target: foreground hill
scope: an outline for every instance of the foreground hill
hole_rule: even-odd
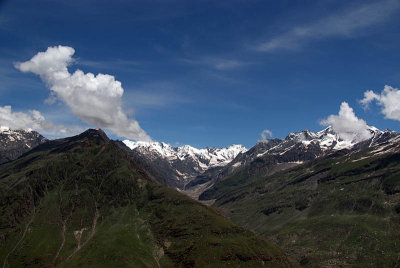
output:
[[[0,166],[0,257],[3,267],[29,266],[96,267],[254,267],[260,266],[281,267],[292,266],[282,251],[276,246],[233,224],[210,208],[206,207],[175,191],[152,181],[144,170],[136,163],[100,130],[89,130],[75,137],[46,142],[17,160]]]
[[[203,198],[214,200],[214,206],[223,209],[228,217],[241,226],[250,229],[266,238],[272,239],[290,255],[303,265],[311,267],[341,267],[345,266],[368,267],[399,267],[400,260],[400,136],[378,145],[358,151],[343,150],[334,152],[323,157],[288,170],[278,172],[272,175],[267,173],[250,173],[246,170],[229,176],[219,183],[218,187],[205,193]]]

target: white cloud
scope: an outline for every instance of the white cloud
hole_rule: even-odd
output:
[[[372,101],[376,101],[378,105],[382,107],[381,113],[385,115],[385,118],[391,119],[395,120],[400,121],[400,90],[396,88],[386,85],[380,94],[377,94],[371,90],[364,92],[364,98],[360,101],[366,109]]]
[[[85,73],[79,69],[71,74],[67,68],[74,60],[72,57],[75,51],[72,47],[62,46],[50,47],[44,52],[40,52],[28,61],[21,63],[16,63],[15,67],[24,72],[30,72],[40,75],[41,79],[48,85],[53,94],[48,102],[54,102],[54,96],[68,105],[74,114],[88,124],[107,129],[120,136],[131,139],[149,141],[152,140],[141,127],[136,120],[127,116],[122,107],[122,98],[124,91],[119,81],[115,80],[114,76],[100,73],[96,75],[92,73]]]
[[[363,119],[359,119],[355,114],[352,108],[348,104],[347,102],[342,102],[338,115],[330,115],[328,118],[321,121],[321,125],[331,125],[335,132],[344,140],[349,141],[353,141],[358,142],[370,138],[372,135],[367,124]]]
[[[268,142],[268,137],[272,137],[273,135],[273,134],[270,130],[266,129],[262,131],[261,134],[261,140],[258,141],[261,142]]]
[[[45,135],[47,134],[55,136],[60,136],[71,135],[79,133],[82,129],[78,127],[72,127],[61,125],[56,125],[52,122],[46,121],[45,117],[37,110],[29,110],[28,113],[20,112],[13,112],[11,106],[0,106],[0,125],[8,127],[12,129],[31,129],[36,130]]]
[[[256,48],[257,50],[270,52],[280,49],[296,49],[302,46],[309,41],[327,38],[330,37],[351,37],[355,33],[370,26],[382,23],[399,10],[400,4],[398,0],[388,0],[384,1],[378,1],[347,9],[343,11],[324,18],[314,23],[307,25],[293,28],[287,32],[277,36],[269,41],[263,43]]]

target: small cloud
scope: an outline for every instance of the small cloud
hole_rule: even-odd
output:
[[[380,113],[384,114],[385,118],[391,119],[395,120],[400,121],[400,90],[396,88],[386,85],[380,94],[378,94],[371,90],[364,92],[364,98],[359,102],[365,107],[363,108],[368,108],[370,103],[374,101],[382,108]]]
[[[92,73],[85,73],[79,69],[71,74],[68,70],[68,66],[74,62],[73,55],[75,51],[72,47],[62,46],[50,47],[44,52],[37,53],[33,58],[28,61],[20,63],[15,63],[15,67],[23,72],[31,72],[40,76],[42,80],[48,85],[53,95],[48,102],[54,102],[54,97],[68,105],[72,112],[85,122],[91,125],[107,129],[122,137],[138,140],[150,141],[151,139],[134,118],[128,118],[122,107],[122,98],[124,91],[119,81],[115,80],[114,76],[100,73],[96,75]]]
[[[270,130],[266,129],[262,131],[261,134],[261,140],[258,141],[261,142],[268,142],[268,137],[270,137],[270,139],[273,135],[273,134]]]
[[[331,37],[344,37],[348,38],[353,36],[357,32],[376,24],[382,23],[398,11],[400,7],[400,2],[396,0],[387,0],[385,1],[378,1],[371,3],[360,5],[356,7],[350,8],[338,13],[323,18],[312,24],[301,26],[296,26],[287,32],[277,36],[257,46],[256,50],[261,51],[270,52],[282,49],[294,50],[299,48],[310,41],[323,39]]]
[[[320,124],[326,126],[331,125],[334,130],[339,136],[342,139],[348,141],[354,141],[359,142],[367,139],[371,137],[371,133],[367,124],[363,119],[359,119],[355,114],[353,110],[347,102],[342,102],[338,115],[330,115],[328,118],[321,121]]]

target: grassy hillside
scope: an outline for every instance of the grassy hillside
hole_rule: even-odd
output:
[[[302,265],[310,267],[339,267],[343,266],[366,267],[400,267],[400,145],[398,140],[381,146],[358,152],[339,152],[289,170],[283,171],[267,176],[249,176],[243,173],[237,173],[218,184],[216,188],[207,193],[208,199],[216,199],[214,206],[222,208],[228,217],[241,226],[250,229],[266,238],[273,240]]]
[[[233,224],[210,208],[204,206],[172,190],[151,181],[145,172],[100,131],[90,130],[78,136],[50,142],[40,146],[16,161],[0,166],[0,257],[3,267],[35,266],[88,267],[248,267],[260,266],[281,267],[292,266],[282,251],[276,246]]]

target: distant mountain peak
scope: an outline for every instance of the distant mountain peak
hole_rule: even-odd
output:
[[[347,136],[352,138],[345,139],[340,135],[338,134],[332,126],[328,126],[328,127],[322,130],[317,132],[313,132],[308,130],[304,130],[300,132],[293,132],[288,135],[285,139],[287,141],[299,142],[307,145],[311,143],[315,143],[319,145],[323,151],[329,150],[333,150],[350,149],[357,144],[365,141],[370,139],[374,139],[382,135],[390,130],[382,131],[377,128],[373,126],[368,126],[368,131],[372,134],[368,137],[362,136],[356,133],[349,132]],[[397,133],[396,131],[391,133]]]
[[[24,130],[14,130],[6,126],[0,126],[0,164],[16,159],[24,153],[43,143],[48,140],[37,132],[30,129]]]
[[[248,150],[242,145],[232,145],[224,148],[208,147],[203,149],[199,149],[188,145],[184,145],[179,147],[175,147],[163,142],[148,142],[124,140],[123,143],[129,148],[131,152],[150,162],[157,167],[157,172],[163,181],[168,181],[166,184],[182,189],[186,183],[190,182],[192,179],[208,170],[216,168],[220,168],[230,163],[235,157],[241,153],[244,153]]]
[[[182,161],[189,159],[199,162],[202,169],[207,169],[211,167],[218,166],[222,166],[229,163],[232,160],[240,153],[246,152],[247,150],[243,145],[239,145],[235,144],[224,148],[208,147],[201,149],[196,148],[189,145],[185,145],[178,147],[174,147],[166,143],[162,142],[152,142],[136,141],[124,140],[123,143],[132,150],[136,150],[142,153],[153,153],[157,154],[161,157],[166,158],[173,160],[178,159]]]
[[[13,129],[7,126],[0,126],[0,133],[7,134],[19,133],[23,133],[27,132],[26,133],[34,132],[38,133],[37,132],[29,128],[25,129]]]

